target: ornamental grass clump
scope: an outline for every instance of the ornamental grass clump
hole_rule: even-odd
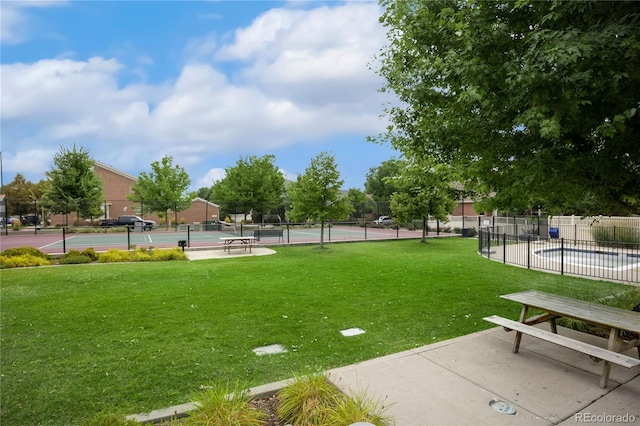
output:
[[[248,387],[237,382],[233,384],[227,383],[223,384],[215,384],[206,388],[193,395],[193,399],[197,408],[188,414],[190,415],[183,420],[185,426],[207,426],[214,425],[237,426],[262,426],[268,417],[266,413],[255,408],[251,404],[251,398],[249,392]]]
[[[295,376],[292,382],[279,392],[277,396],[279,402],[278,409],[278,414],[281,419],[294,425],[306,425],[321,426],[331,424],[330,417],[332,408],[337,405],[339,401],[345,397],[326,377],[323,373],[315,373],[305,376]]]
[[[349,425],[361,422],[370,423],[379,426],[386,426],[395,424],[392,417],[384,414],[390,405],[384,405],[383,401],[374,398],[368,394],[366,390],[351,397],[340,398],[336,401],[336,405],[330,410],[329,417],[332,425]]]

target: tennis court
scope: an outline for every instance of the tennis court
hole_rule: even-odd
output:
[[[111,248],[125,249],[154,247],[158,248],[179,247],[178,241],[187,241],[187,248],[214,248],[223,246],[221,238],[232,236],[253,236],[256,230],[263,231],[258,244],[265,246],[320,242],[321,232],[320,227],[285,226],[276,228],[253,225],[245,225],[229,226],[219,231],[192,230],[193,228],[185,225],[175,230],[161,230],[136,232],[132,230],[119,232],[109,232],[103,229],[88,233],[72,233],[61,228],[40,230],[25,228],[19,231],[10,230],[0,236],[0,249],[3,250],[14,247],[29,246],[37,248],[45,253],[56,254],[64,253],[70,250],[82,250],[90,247],[98,251],[105,251]],[[419,238],[423,235],[421,230],[363,227],[356,224],[324,226],[324,242],[355,241]],[[276,229],[282,231],[281,236],[263,232]]]

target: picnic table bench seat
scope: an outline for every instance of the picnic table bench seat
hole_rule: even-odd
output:
[[[523,304],[519,321],[515,321],[495,315],[483,318],[487,321],[502,326],[508,331],[516,331],[512,352],[518,353],[522,335],[525,334],[569,348],[587,354],[597,361],[604,360],[600,383],[600,388],[607,388],[611,363],[630,368],[640,366],[640,360],[621,353],[631,348],[637,348],[640,358],[640,338],[625,339],[621,338],[621,332],[626,331],[637,336],[640,332],[640,312],[622,309],[605,305],[537,291],[531,290],[499,296],[500,298]],[[579,320],[608,331],[607,348],[592,345],[573,338],[557,335],[556,318],[565,317]],[[549,332],[533,326],[543,322],[549,322],[551,328]],[[539,310],[543,313],[529,317],[529,309]]]
[[[598,359],[608,361],[627,368],[631,368],[636,366],[640,366],[640,360],[626,355],[568,337],[557,334],[550,331],[546,331],[520,322],[493,315],[482,319],[503,327],[509,330],[519,331],[528,335],[581,352]]]

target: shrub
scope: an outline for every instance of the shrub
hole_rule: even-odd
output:
[[[267,418],[267,414],[251,406],[249,392],[246,386],[236,383],[233,386],[228,383],[224,385],[213,385],[204,390],[194,394],[193,398],[195,402],[196,409],[189,414],[184,420],[185,425],[199,426],[216,425],[241,426],[256,426],[263,425]]]
[[[640,243],[640,229],[626,226],[604,225],[605,226],[595,225],[592,228],[592,233],[593,239],[601,245],[611,247],[624,246],[627,244],[636,244]]]
[[[3,253],[0,257],[0,266],[3,268],[30,267],[35,266],[46,266],[51,264],[51,260],[46,258],[29,254],[25,254],[12,256],[5,256]]]
[[[147,251],[147,250],[143,248],[139,248],[130,253],[130,260],[136,262],[140,262],[151,261],[152,259],[151,255],[151,251]]]
[[[44,253],[37,249],[33,247],[27,246],[12,248],[2,251],[0,254],[7,257],[27,255],[44,258],[45,259],[50,260],[53,258],[49,255]]]
[[[97,260],[101,263],[107,263],[126,262],[130,262],[131,258],[130,252],[113,248],[106,252],[101,254]]]
[[[90,261],[97,261],[99,257],[98,253],[96,253],[94,249],[90,247],[91,248],[84,249],[81,254],[84,256],[86,256],[92,260]]]
[[[160,250],[154,250],[151,254],[151,260],[156,261],[182,260],[188,260],[187,255],[179,248],[175,247],[170,249]]]
[[[83,254],[77,250],[70,250],[70,251],[62,255],[59,260],[59,264],[82,264],[89,263],[93,260],[88,256]]]

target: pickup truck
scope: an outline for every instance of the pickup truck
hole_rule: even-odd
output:
[[[138,216],[132,215],[122,215],[115,219],[104,219],[100,221],[100,226],[105,227],[114,227],[121,226],[134,227],[136,222],[143,222],[143,230],[151,230],[156,229],[157,226],[155,221],[142,219]]]

